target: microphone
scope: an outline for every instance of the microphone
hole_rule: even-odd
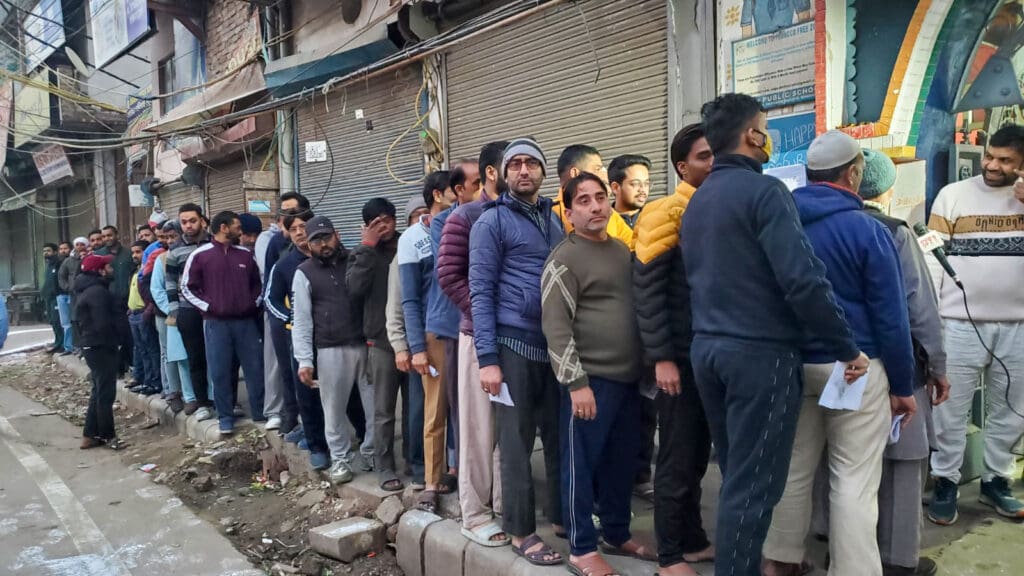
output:
[[[941,237],[937,232],[929,230],[923,223],[916,223],[913,227],[914,232],[918,237],[918,244],[925,253],[931,253],[944,270],[951,278],[957,286],[963,289],[963,284],[949,262],[943,247],[944,243]]]

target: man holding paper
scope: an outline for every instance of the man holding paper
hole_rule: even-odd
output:
[[[822,450],[828,445],[831,494],[830,576],[881,576],[883,572],[876,536],[878,512],[877,493],[882,471],[882,457],[894,415],[909,423],[916,410],[913,388],[914,365],[906,298],[896,246],[886,227],[863,211],[863,201],[856,195],[864,175],[864,157],[855,139],[839,131],[829,131],[815,139],[808,148],[807,167],[808,185],[792,193],[802,224],[816,256],[824,262],[827,277],[853,331],[857,346],[872,360],[867,374],[849,385],[843,378],[843,367],[834,353],[818,340],[807,341],[803,348],[804,392],[786,487],[774,514],[764,547],[765,575],[798,573],[805,554],[804,544],[810,521],[811,489]]]

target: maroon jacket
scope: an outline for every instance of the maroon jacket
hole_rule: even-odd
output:
[[[461,316],[459,330],[467,335],[473,335],[473,326],[468,277],[469,269],[469,244],[470,230],[483,211],[483,207],[487,200],[482,199],[458,206],[449,216],[444,226],[438,252],[436,268],[440,287],[443,292],[460,310]]]
[[[262,285],[259,271],[253,255],[249,250],[238,246],[221,244],[215,239],[193,251],[186,263],[181,277],[182,295],[203,313],[204,318],[226,319],[256,317],[261,300]]]

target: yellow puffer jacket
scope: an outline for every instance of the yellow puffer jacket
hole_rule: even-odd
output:
[[[626,222],[619,213],[613,210],[606,228],[607,233],[612,237],[618,239],[628,246],[632,252],[634,245],[634,231]],[[567,235],[573,230],[573,226],[564,212],[561,200],[563,192],[559,189],[557,198],[554,203],[553,210],[558,216],[562,223]]]
[[[633,281],[638,325],[647,361],[652,363],[667,360],[677,361],[687,358],[692,334],[690,330],[691,319],[688,298],[685,287],[686,281],[679,254],[679,234],[681,218],[696,189],[684,182],[678,185],[674,194],[647,204],[641,213],[634,230],[636,236]]]
[[[674,194],[654,201],[646,205],[641,212],[633,233],[635,237],[634,249],[638,260],[645,264],[674,247],[678,244],[681,217],[696,189],[686,182],[681,182],[676,188]]]

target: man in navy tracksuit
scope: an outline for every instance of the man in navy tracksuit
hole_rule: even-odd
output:
[[[848,380],[865,374],[869,360],[861,354],[827,281],[823,264],[815,257],[801,226],[791,195],[783,183],[760,172],[772,153],[765,112],[754,98],[741,94],[724,94],[702,108],[704,131],[715,156],[714,169],[692,198],[682,219],[680,244],[691,305],[694,336],[691,354],[697,383],[719,459],[723,479],[717,520],[715,574],[739,576],[759,576],[762,547],[771,517],[771,511],[783,493],[794,437],[801,395],[801,345],[808,332],[847,366]]]

